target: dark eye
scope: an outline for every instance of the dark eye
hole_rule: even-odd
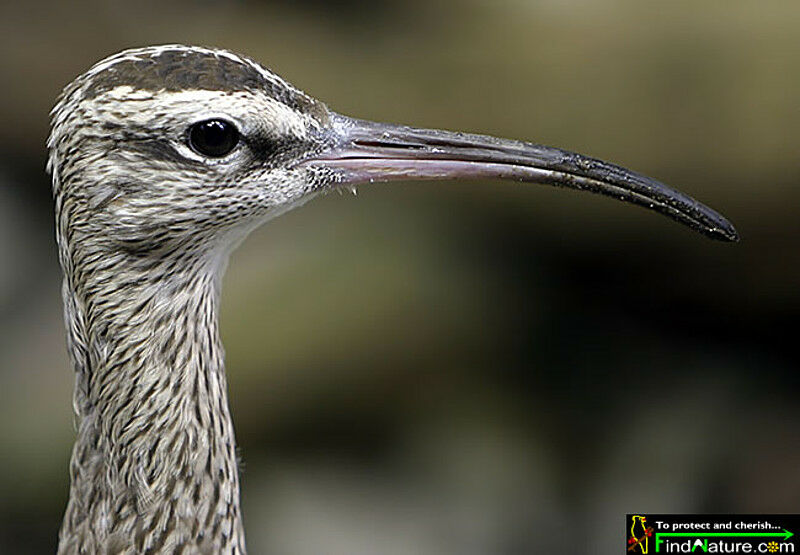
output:
[[[196,152],[202,155],[213,158],[220,158],[225,156],[235,149],[239,141],[239,132],[233,124],[224,120],[218,119],[211,119],[192,125],[189,131],[189,145]]]

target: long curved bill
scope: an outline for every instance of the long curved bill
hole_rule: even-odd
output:
[[[660,182],[613,164],[556,148],[487,136],[416,128],[358,120],[336,114],[332,123],[333,137],[326,148],[301,162],[301,166],[310,167],[331,175],[335,184],[344,185],[402,180],[418,180],[476,178],[496,178],[559,186],[598,193],[643,206],[668,216],[712,238],[727,241],[738,241],[738,234],[730,222],[710,208]]]

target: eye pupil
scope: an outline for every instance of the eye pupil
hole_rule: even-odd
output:
[[[217,158],[223,157],[230,153],[237,145],[239,141],[239,133],[234,125],[224,120],[217,119],[213,119],[194,124],[190,129],[189,136],[189,143],[192,149],[200,154],[208,157]]]

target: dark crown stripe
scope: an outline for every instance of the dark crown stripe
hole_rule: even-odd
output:
[[[252,62],[229,53],[199,48],[173,46],[121,52],[117,57],[102,62],[86,74],[83,89],[83,97],[91,99],[117,87],[129,86],[136,90],[177,92],[188,90],[207,90],[228,92],[251,91],[262,91],[296,111],[315,114],[320,110],[317,102],[276,76]]]

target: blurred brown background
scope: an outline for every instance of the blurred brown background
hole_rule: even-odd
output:
[[[744,238],[738,246],[712,242],[662,217],[603,198],[534,186],[479,182],[361,187],[358,197],[330,195],[261,228],[234,255],[226,278],[222,320],[233,408],[244,463],[243,498],[249,549],[256,554],[433,554],[614,553],[621,549],[624,512],[788,512],[800,509],[800,456],[796,322],[800,314],[800,164],[800,2],[784,1],[423,0],[255,2],[212,1],[4,2],[0,9],[0,489],[0,553],[52,553],[67,493],[72,377],[65,353],[48,178],[44,172],[48,112],[62,86],[97,60],[126,47],[171,41],[220,46],[248,54],[342,113],[372,119],[487,133],[552,144],[617,162],[677,186],[732,218]]]

